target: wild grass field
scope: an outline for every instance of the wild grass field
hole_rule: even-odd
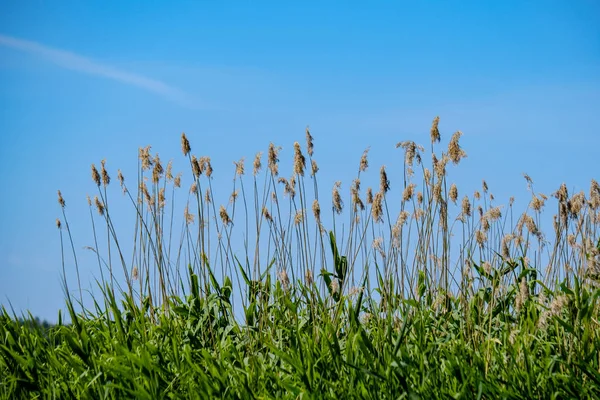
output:
[[[466,193],[448,179],[447,168],[454,168],[465,156],[458,131],[442,146],[437,117],[432,124],[427,148],[409,140],[396,145],[404,161],[401,180],[390,183],[387,170],[370,159],[367,150],[357,162],[355,180],[326,187],[318,185],[319,170],[313,138],[307,128],[305,146],[294,143],[291,176],[280,173],[280,148],[272,143],[248,165],[242,160],[235,162],[231,195],[223,201],[213,192],[213,179],[230,179],[213,171],[210,157],[193,155],[192,146],[184,134],[181,138],[182,153],[190,167],[185,176],[177,174],[147,147],[139,150],[139,171],[125,179],[120,170],[112,180],[104,161],[90,169],[96,195],[88,198],[99,278],[92,306],[85,307],[74,233],[69,227],[69,216],[67,202],[57,193],[61,216],[57,221],[62,244],[64,285],[69,315],[51,327],[43,327],[3,307],[0,319],[0,397],[7,399],[30,398],[150,399],[169,398],[328,398],[401,399],[436,398],[531,399],[600,398],[600,185],[592,179],[588,193],[568,193],[568,185],[559,183],[555,193],[537,193],[532,179],[525,175],[529,190],[526,210],[517,210],[512,199],[495,200],[484,180],[478,191]],[[115,196],[124,196],[129,202],[134,238],[120,236],[111,206]],[[374,168],[379,179],[367,179]],[[184,188],[182,176],[192,180]],[[552,227],[541,231],[546,219]]]

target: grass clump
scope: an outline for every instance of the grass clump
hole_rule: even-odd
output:
[[[599,278],[600,274],[600,186],[592,179],[589,195],[580,193],[570,196],[564,183],[553,195],[557,206],[552,233],[544,234],[541,229],[549,196],[533,191],[533,179],[525,175],[532,198],[524,213],[515,213],[513,198],[505,206],[497,205],[486,183],[471,196],[459,193],[457,185],[448,181],[447,168],[467,156],[459,143],[461,132],[453,133],[446,149],[435,153],[441,139],[437,117],[431,126],[431,163],[424,166],[425,148],[411,141],[397,143],[405,158],[396,194],[383,165],[375,177],[369,175],[368,149],[363,154],[347,200],[342,194],[342,182],[333,183],[330,201],[320,195],[313,137],[307,128],[305,150],[294,142],[291,177],[280,176],[280,148],[270,143],[264,167],[262,153],[256,154],[249,175],[243,159],[235,163],[233,186],[228,201],[217,203],[210,157],[194,155],[185,133],[181,138],[182,151],[191,173],[189,191],[179,198],[183,180],[146,147],[139,150],[139,168],[133,192],[119,170],[118,183],[133,209],[133,242],[119,240],[109,192],[111,181],[104,161],[91,171],[98,195],[88,198],[94,245],[89,247],[97,259],[100,278],[90,306],[84,307],[78,259],[67,218],[65,201],[59,191],[61,244],[65,231],[76,269],[77,289],[68,286],[63,247],[63,274],[69,320],[48,328],[3,311],[0,317],[0,397],[9,398],[415,398],[600,398]],[[363,181],[374,182],[363,193]]]

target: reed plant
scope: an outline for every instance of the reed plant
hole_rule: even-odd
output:
[[[589,193],[569,194],[565,183],[549,195],[535,192],[533,180],[525,174],[530,199],[524,212],[517,212],[513,198],[499,205],[484,180],[476,192],[462,192],[446,173],[468,156],[459,143],[462,133],[457,130],[442,148],[438,117],[433,120],[427,148],[409,140],[396,144],[404,163],[397,182],[390,182],[386,166],[372,166],[368,148],[358,160],[355,178],[345,184],[337,180],[331,188],[320,186],[314,139],[307,127],[305,147],[294,142],[291,171],[280,171],[282,148],[271,142],[265,153],[257,153],[247,170],[244,158],[234,163],[232,191],[224,196],[215,190],[211,158],[194,154],[186,134],[181,134],[181,150],[188,168],[187,181],[148,147],[140,148],[137,174],[130,184],[118,170],[118,189],[112,181],[104,161],[90,169],[97,194],[87,198],[94,242],[87,248],[94,253],[100,277],[90,306],[84,301],[79,262],[62,194],[57,192],[62,218],[56,221],[61,239],[63,280],[68,316],[47,330],[3,308],[0,317],[0,397],[5,398],[421,398],[600,398],[600,326],[599,319],[600,243],[600,185],[592,179]],[[124,195],[130,204],[133,239],[120,237],[112,206],[116,196]],[[71,253],[78,285],[69,284],[65,264]],[[544,233],[541,228],[548,208],[554,208],[553,228]]]

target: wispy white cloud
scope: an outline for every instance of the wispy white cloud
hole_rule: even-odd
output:
[[[162,96],[181,105],[192,108],[203,108],[203,105],[193,99],[186,93],[161,81],[149,78],[142,75],[125,71],[108,65],[102,64],[90,59],[72,52],[60,49],[49,47],[36,42],[17,38],[0,34],[0,45],[35,55],[64,68],[110,79],[134,86]]]

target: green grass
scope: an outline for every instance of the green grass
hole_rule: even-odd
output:
[[[533,191],[533,182],[527,177],[532,199],[526,211],[515,217],[512,200],[503,208],[497,207],[484,181],[482,191],[458,199],[457,188],[447,181],[446,167],[467,156],[458,144],[460,133],[453,134],[447,149],[435,155],[429,168],[422,165],[426,150],[412,142],[398,143],[405,156],[400,196],[393,197],[385,167],[380,169],[375,188],[361,198],[361,180],[369,180],[367,152],[363,156],[345,205],[339,183],[334,185],[330,204],[319,191],[312,139],[308,130],[306,156],[296,143],[292,176],[288,179],[279,176],[279,148],[270,145],[265,169],[258,154],[250,177],[245,173],[243,160],[236,163],[231,200],[216,205],[209,157],[192,157],[186,137],[182,135],[182,148],[193,178],[191,191],[179,198],[181,180],[143,148],[134,194],[119,173],[120,186],[132,205],[135,237],[131,247],[119,240],[109,204],[111,183],[104,162],[91,173],[98,190],[97,200],[89,200],[100,280],[91,306],[85,309],[77,256],[61,193],[59,201],[63,215],[60,225],[64,274],[69,264],[66,247],[76,268],[77,288],[69,287],[65,273],[64,283],[69,322],[43,328],[31,315],[24,320],[2,308],[0,319],[0,397],[5,398],[337,398],[545,398],[600,398],[599,253],[600,189],[594,180],[588,194],[568,195],[565,184],[554,194],[557,209],[553,231],[546,235],[540,229],[548,197]],[[440,141],[436,118],[431,129],[431,154]]]

